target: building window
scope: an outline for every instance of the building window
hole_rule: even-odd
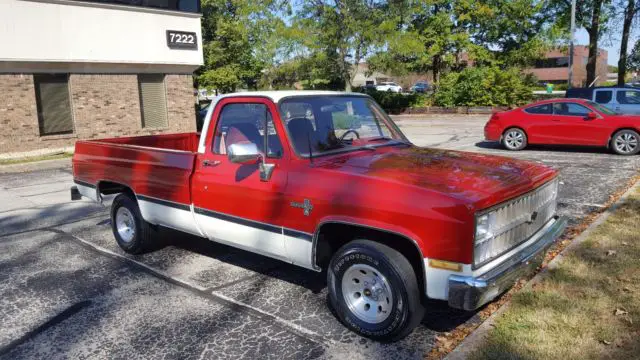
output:
[[[68,80],[68,74],[33,74],[38,116],[39,130],[41,136],[52,135],[69,134],[73,133],[73,122],[70,103]]]
[[[567,67],[569,63],[569,57],[558,57],[554,58],[549,58],[537,60],[535,63],[535,68],[550,68],[563,67]]]
[[[138,81],[141,112],[142,124],[142,128],[163,128],[168,126],[166,92],[163,74],[138,74]]]
[[[180,11],[198,13],[200,12],[201,0],[77,0],[77,1],[101,3],[136,6],[162,9]]]

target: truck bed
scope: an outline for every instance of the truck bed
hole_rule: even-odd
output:
[[[188,206],[191,202],[189,185],[198,146],[199,136],[196,132],[177,134],[159,135],[78,141],[75,148],[73,173],[75,182],[82,194],[89,193],[94,196],[88,196],[97,200],[96,186],[110,186],[114,184],[124,185],[131,188],[138,198],[144,197],[171,201],[180,205]]]

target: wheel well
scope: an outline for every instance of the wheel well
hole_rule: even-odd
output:
[[[99,194],[103,195],[107,195],[121,193],[125,193],[130,195],[135,202],[136,199],[135,194],[131,188],[125,185],[114,182],[108,181],[99,181],[97,186]]]
[[[414,241],[404,236],[395,233],[354,224],[336,223],[326,223],[321,226],[316,235],[317,239],[315,246],[315,264],[324,270],[327,268],[332,257],[338,249],[350,241],[358,239],[364,239],[381,243],[394,249],[402,254],[410,263],[415,273],[422,297],[426,299],[426,288],[424,266],[424,259],[418,246]]]

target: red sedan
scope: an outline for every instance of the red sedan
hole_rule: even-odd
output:
[[[640,116],[620,115],[592,101],[581,99],[553,99],[538,102],[505,112],[495,113],[484,127],[485,137],[488,141],[500,141],[507,150],[522,150],[529,144],[545,144],[599,146],[610,148],[618,154],[625,155],[637,154],[640,150]]]

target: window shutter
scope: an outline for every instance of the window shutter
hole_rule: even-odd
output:
[[[167,109],[166,94],[163,74],[139,74],[138,77],[140,98],[142,119],[142,124],[143,128],[159,128],[168,126],[167,115]]]
[[[73,123],[70,104],[68,82],[68,74],[45,74],[47,75],[36,74],[34,78],[40,135],[49,135],[73,133]]]

